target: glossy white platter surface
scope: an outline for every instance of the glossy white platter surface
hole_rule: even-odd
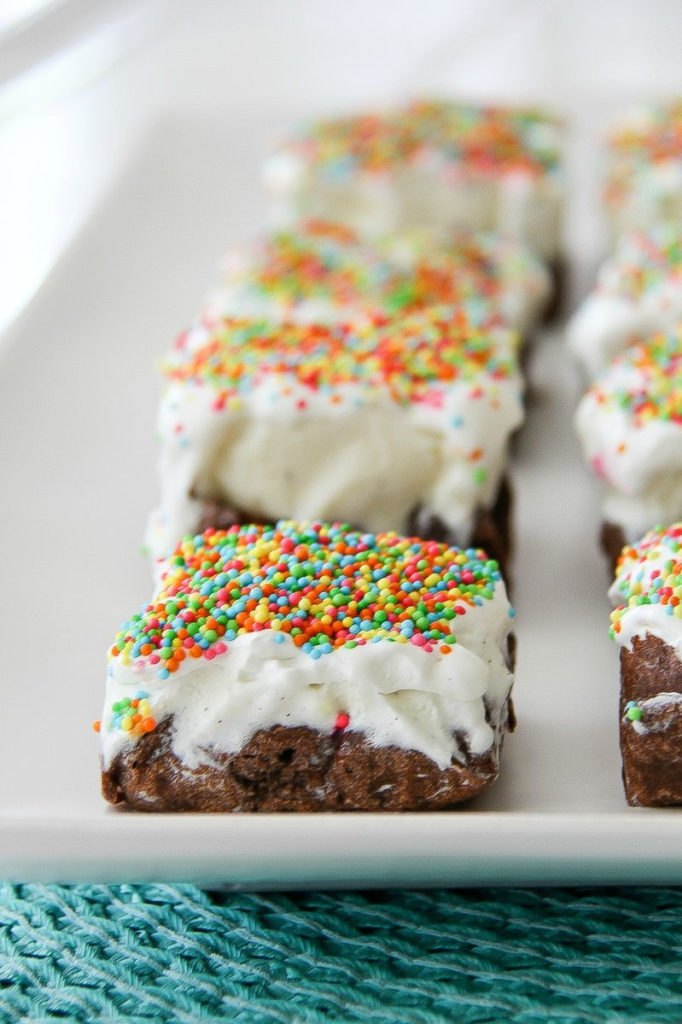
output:
[[[513,459],[517,537],[514,582],[519,644],[515,701],[520,727],[506,743],[500,782],[463,811],[431,815],[180,816],[120,814],[106,807],[99,794],[97,739],[90,726],[101,710],[105,651],[121,621],[148,599],[150,572],[140,550],[144,521],[156,494],[154,425],[158,388],[154,362],[192,316],[224,248],[263,223],[255,167],[273,127],[266,121],[191,117],[159,120],[5,340],[0,355],[0,562],[2,566],[0,670],[0,877],[25,881],[189,880],[212,885],[273,886],[682,882],[682,812],[630,810],[623,799],[617,736],[618,659],[607,638],[606,570],[597,548],[598,496],[582,466],[570,422],[580,383],[563,351],[558,331],[546,332],[534,350],[529,418]]]

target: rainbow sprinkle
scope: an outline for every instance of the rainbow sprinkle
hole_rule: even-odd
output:
[[[124,624],[109,652],[110,659],[139,669],[154,666],[160,679],[167,679],[187,659],[212,659],[227,652],[229,644],[241,635],[270,629],[275,643],[284,643],[287,634],[298,648],[315,660],[341,647],[352,648],[379,641],[410,643],[427,652],[449,653],[456,642],[451,621],[491,599],[501,578],[497,563],[480,550],[451,548],[444,544],[389,533],[374,535],[353,531],[341,525],[281,523],[275,526],[249,525],[184,538],[170,558],[157,595],[147,607]],[[122,722],[129,714],[127,706],[117,710]]]
[[[454,232],[444,241],[434,239],[432,233],[408,232],[380,241],[375,249],[362,243],[355,232],[335,222],[308,219],[292,229],[267,236],[243,267],[227,271],[226,284],[243,286],[252,297],[276,301],[293,310],[296,304],[311,300],[325,300],[341,308],[363,306],[369,315],[402,315],[431,307],[469,303],[469,313],[482,321],[493,321],[495,314],[492,305],[502,292],[502,243],[467,231]],[[517,273],[530,276],[532,268],[522,250],[514,249]],[[395,260],[395,254],[402,248],[411,254],[409,267],[400,267]],[[508,247],[505,262],[510,263]]]
[[[682,425],[682,326],[671,333],[662,333],[645,342],[636,343],[615,360],[601,378],[587,391],[599,404],[611,409],[620,409],[628,416],[634,427],[641,428],[653,420],[667,421]],[[617,380],[627,382],[613,385],[614,373]]]
[[[149,700],[149,694],[141,689],[134,698],[122,698],[111,705],[107,728],[109,732],[118,731],[126,733],[132,738],[137,738],[156,729],[157,723],[153,716]],[[95,721],[94,728],[97,733],[101,731],[101,721]]]
[[[205,343],[195,352],[183,353],[184,335],[175,351],[182,357],[181,363],[170,361],[163,368],[168,379],[210,386],[218,393],[214,405],[217,411],[270,378],[281,384],[282,393],[286,393],[286,378],[293,378],[312,392],[321,392],[339,400],[338,388],[354,384],[366,397],[375,392],[388,392],[398,404],[434,402],[434,385],[463,381],[472,385],[472,397],[482,397],[483,374],[494,383],[513,377],[516,372],[516,357],[500,349],[490,329],[473,324],[464,309],[434,308],[396,322],[378,318],[363,324],[316,325],[274,324],[265,321],[222,319],[210,326]]]
[[[682,159],[682,99],[669,104],[647,109],[646,116],[635,121],[629,121],[613,130],[608,140],[613,160],[605,186],[604,196],[606,204],[613,208],[621,207],[628,197],[633,179],[641,172],[666,161]]]
[[[613,291],[628,298],[636,300],[658,288],[665,283],[682,289],[682,238],[676,228],[661,228],[657,230],[634,232],[628,236],[622,250],[622,255],[617,264],[617,276],[614,280]]]
[[[242,280],[253,294],[292,305],[310,299],[325,299],[342,306],[362,302],[379,305],[382,296],[390,296],[400,291],[402,274],[376,251],[361,242],[354,230],[337,223],[310,219],[297,226],[295,230],[279,231],[267,237],[257,251],[256,259],[249,262],[244,270],[228,276],[228,280]]]
[[[359,170],[371,173],[381,173],[407,163],[417,163],[430,153],[448,167],[456,166],[459,173],[471,175],[491,175],[519,172],[537,176],[558,170],[560,159],[559,150],[545,129],[556,126],[556,122],[536,110],[462,104],[447,101],[419,100],[398,111],[319,121],[305,127],[286,147],[299,155],[306,163],[322,170],[325,176],[333,180],[341,179]]]
[[[614,640],[620,632],[623,616],[632,608],[644,605],[658,605],[665,614],[682,619],[682,523],[677,523],[669,527],[657,527],[650,531],[635,546],[629,545],[623,549],[616,568],[616,587],[622,602],[611,614],[610,636]]]

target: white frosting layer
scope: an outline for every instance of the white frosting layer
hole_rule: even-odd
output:
[[[679,260],[674,264],[653,265],[647,257],[648,242],[663,257],[660,247],[678,240],[677,229],[659,229],[651,235],[627,235],[621,241],[613,259],[606,262],[600,270],[597,286],[575,313],[566,328],[566,339],[569,349],[582,366],[588,378],[592,379],[606,367],[613,358],[636,339],[673,326],[682,319],[682,277]],[[638,268],[646,279],[639,290],[631,288],[631,278]]]
[[[634,554],[623,558],[619,564],[612,584],[609,590],[609,599],[614,607],[618,606],[620,611],[613,614],[618,615],[618,629],[612,631],[613,638],[619,645],[631,648],[634,637],[643,638],[647,633],[662,640],[682,657],[682,619],[676,615],[674,606],[656,599],[655,579],[665,584],[669,564],[677,559],[677,555],[666,543],[650,544],[650,538],[654,535],[648,534],[634,549]],[[640,595],[647,595],[648,603],[640,604],[635,603]]]
[[[361,733],[374,745],[420,751],[444,769],[454,760],[467,760],[461,736],[472,753],[483,754],[493,745],[512,680],[505,661],[506,639],[510,626],[509,607],[502,583],[497,584],[494,596],[456,620],[457,641],[448,655],[437,650],[429,653],[410,644],[382,641],[353,648],[340,648],[315,660],[296,647],[288,635],[279,643],[273,631],[246,634],[229,643],[227,651],[211,661],[187,659],[173,676],[162,682],[152,666],[123,665],[118,658],[110,662],[101,732],[105,769],[119,752],[135,742],[122,730],[109,731],[111,704],[145,690],[157,723],[173,716],[173,751],[189,768],[210,761],[211,752],[237,752],[257,731],[278,725],[305,726],[331,735],[339,712],[350,715],[349,729]]]
[[[664,606],[654,604],[634,606],[630,608],[625,612],[620,620],[620,631],[614,634],[614,638],[619,645],[631,649],[633,638],[638,637],[642,640],[647,633],[658,638],[676,651],[678,657],[682,658],[682,621],[671,614],[667,614]],[[611,599],[615,601],[619,600],[619,595],[614,593],[613,586],[609,592]]]
[[[433,403],[396,404],[386,390],[368,391],[349,385],[335,389],[339,402],[330,403],[328,393],[312,391],[294,380],[271,375],[242,396],[239,408],[215,409],[215,391],[195,383],[173,383],[163,397],[159,415],[161,501],[148,526],[147,543],[154,558],[163,558],[182,535],[196,531],[200,504],[191,494],[230,502],[265,521],[282,518],[344,521],[375,532],[405,529],[409,514],[419,505],[440,517],[463,545],[469,542],[475,512],[494,503],[505,464],[509,434],[523,421],[521,378],[517,373],[497,381],[481,373],[479,396],[472,398],[473,384],[455,380],[435,389]],[[203,329],[197,327],[187,344],[193,349]]]
[[[673,522],[682,516],[682,427],[673,421],[654,418],[635,426],[630,413],[613,403],[601,401],[600,393],[622,388],[646,390],[646,377],[630,364],[617,361],[600,379],[600,387],[591,389],[584,395],[578,406],[575,417],[575,426],[583,447],[585,458],[605,486],[602,510],[603,520],[622,526],[627,541],[634,541],[655,524]]]
[[[306,217],[326,217],[346,223],[365,236],[375,238],[389,233],[418,227],[461,228],[479,231],[495,230],[526,243],[544,259],[552,259],[562,252],[562,222],[563,190],[557,176],[537,176],[520,172],[488,177],[461,177],[444,175],[437,161],[425,161],[417,167],[404,166],[380,174],[357,171],[346,177],[331,180],[299,158],[295,153],[280,152],[265,163],[264,182],[272,201],[272,220],[278,226],[289,226]]]

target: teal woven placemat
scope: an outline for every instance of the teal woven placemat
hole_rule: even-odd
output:
[[[647,1024],[682,1021],[682,891],[654,889],[588,890],[494,890],[357,893],[209,894],[190,886],[0,886],[0,1021],[10,1021],[226,1021],[271,1024],[366,1021],[375,1024],[499,1024],[577,1024],[626,1021]]]

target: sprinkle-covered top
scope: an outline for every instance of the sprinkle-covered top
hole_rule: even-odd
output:
[[[407,404],[433,400],[433,387],[458,381],[478,385],[484,376],[495,382],[513,378],[516,372],[515,358],[508,348],[500,347],[498,334],[472,323],[464,308],[435,307],[397,321],[378,319],[361,324],[305,325],[287,323],[280,325],[250,320],[219,320],[207,331],[207,340],[198,350],[183,354],[184,336],[179,339],[179,360],[171,360],[164,368],[169,380],[208,385],[217,392],[217,410],[270,379],[282,395],[286,395],[292,377],[312,393],[328,394],[332,401],[341,399],[337,391],[351,384],[366,395],[386,391],[396,403]],[[515,335],[505,332],[505,339]]]
[[[682,156],[682,100],[677,100],[669,104],[648,107],[644,116],[632,117],[614,128],[609,135],[609,143],[612,150],[617,153],[642,162],[658,162],[672,157],[677,158]]]
[[[536,176],[555,171],[559,164],[559,154],[555,139],[555,122],[536,110],[475,105],[433,100],[418,100],[397,111],[320,121],[306,127],[286,146],[308,164],[320,169],[331,179],[342,178],[359,170],[371,173],[380,173],[402,164],[419,161],[426,153],[432,153],[467,173],[491,175],[522,172]]]
[[[600,290],[607,290],[635,301],[665,285],[682,288],[682,236],[676,227],[661,226],[648,231],[634,231],[624,239],[619,249],[617,263],[600,284]]]
[[[495,317],[505,287],[542,292],[545,285],[544,269],[523,246],[497,236],[460,230],[438,239],[428,230],[396,233],[372,246],[362,242],[353,230],[336,222],[308,219],[291,228],[268,235],[259,242],[234,249],[225,260],[220,289],[209,296],[208,314],[239,317],[243,315],[299,320],[301,311],[311,323],[357,318],[358,312],[388,316],[402,315],[435,305],[467,304],[471,314],[481,321]]]
[[[278,301],[288,308],[310,299],[325,300],[344,307],[363,302],[370,307],[391,307],[393,297],[399,302],[403,275],[377,250],[362,242],[352,229],[336,222],[309,219],[290,230],[282,230],[265,237],[260,244],[249,247],[240,261],[241,250],[236,250],[235,259],[226,260],[225,284],[246,287],[253,297]]]
[[[649,107],[624,121],[611,132],[608,139],[611,155],[611,165],[605,188],[605,203],[614,209],[622,206],[627,197],[634,175],[668,161],[682,159],[682,99],[669,104]]]
[[[159,678],[168,678],[186,658],[211,660],[227,651],[229,643],[246,633],[270,630],[283,639],[287,633],[298,648],[315,660],[341,647],[354,647],[382,640],[415,645],[425,651],[447,653],[456,640],[451,622],[492,597],[500,578],[497,562],[487,560],[483,551],[464,550],[391,533],[370,535],[338,525],[300,525],[284,520],[273,527],[249,525],[184,538],[171,556],[154,600],[122,626],[108,656],[126,663],[157,666]]]
[[[610,594],[621,603],[611,613],[610,637],[618,641],[623,628],[623,618],[628,612],[648,606],[655,606],[663,619],[682,619],[682,523],[676,523],[669,527],[657,527],[650,531],[635,545],[624,547],[616,568],[616,579]]]
[[[659,334],[647,341],[633,345],[614,361],[611,366],[588,391],[586,396],[602,407],[623,410],[634,428],[642,428],[654,419],[682,425],[682,327],[672,332]]]

